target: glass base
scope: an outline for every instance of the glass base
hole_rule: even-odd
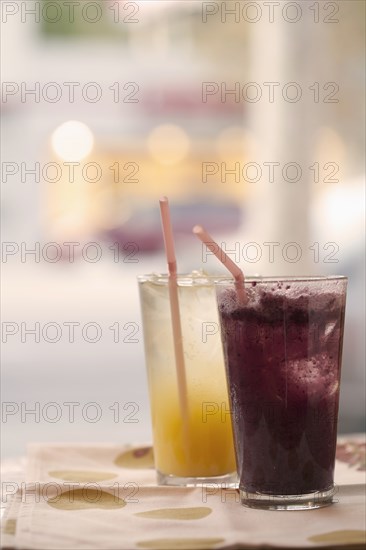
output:
[[[220,485],[220,489],[233,488],[238,488],[238,477],[236,472],[231,473],[220,476],[206,477],[181,477],[169,474],[164,474],[157,470],[157,481],[158,485],[179,486],[198,487],[202,486],[211,485]]]
[[[326,491],[322,491],[298,495],[271,495],[259,493],[251,493],[241,490],[240,491],[240,498],[242,505],[252,508],[267,510],[300,510],[315,509],[331,505],[333,502],[333,498],[335,491],[334,486],[332,488]]]

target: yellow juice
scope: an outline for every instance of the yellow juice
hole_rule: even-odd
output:
[[[161,483],[181,484],[178,479],[197,478],[208,480],[223,476],[230,482],[236,479],[236,468],[229,403],[214,284],[210,278],[200,273],[178,277],[178,289],[187,394],[187,419],[183,425],[178,390],[167,276],[152,275],[139,278],[146,361],[149,387],[154,445],[155,466]],[[175,476],[177,483],[171,481]]]
[[[188,426],[184,428],[179,407],[178,396],[174,387],[164,385],[160,387],[154,387],[151,394],[152,406],[152,417],[154,440],[154,451],[156,467],[160,472],[173,474],[180,477],[205,477],[222,476],[236,470],[231,421],[225,385],[221,392],[206,392],[209,398],[204,398],[200,391],[188,391]]]

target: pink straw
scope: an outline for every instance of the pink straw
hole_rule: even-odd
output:
[[[247,303],[247,299],[244,282],[245,282],[244,275],[242,271],[228,256],[223,250],[212,238],[203,227],[197,225],[193,228],[193,232],[207,247],[222,263],[230,272],[233,276],[235,280],[235,284],[239,302],[243,304]]]
[[[162,221],[164,241],[167,260],[169,273],[169,291],[174,347],[178,387],[180,406],[185,428],[184,429],[185,433],[187,429],[188,410],[187,399],[187,388],[184,357],[181,324],[178,295],[177,276],[177,265],[174,247],[174,241],[170,217],[169,203],[167,197],[163,197],[160,201],[161,217]]]

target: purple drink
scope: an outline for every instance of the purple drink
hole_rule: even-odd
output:
[[[277,509],[312,508],[326,505],[332,501],[339,393],[340,370],[347,280],[343,277],[324,278],[267,278],[246,280],[247,304],[240,304],[233,283],[219,283],[217,287],[222,336],[229,387],[242,503],[251,506]]]

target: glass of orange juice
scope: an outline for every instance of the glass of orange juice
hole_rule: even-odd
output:
[[[220,482],[223,486],[233,486],[237,479],[231,419],[214,283],[217,279],[197,271],[187,275],[178,275],[177,280],[185,368],[187,412],[184,421],[182,415],[178,387],[167,275],[152,274],[138,277],[140,295],[153,432],[155,464],[159,485],[201,485]]]

